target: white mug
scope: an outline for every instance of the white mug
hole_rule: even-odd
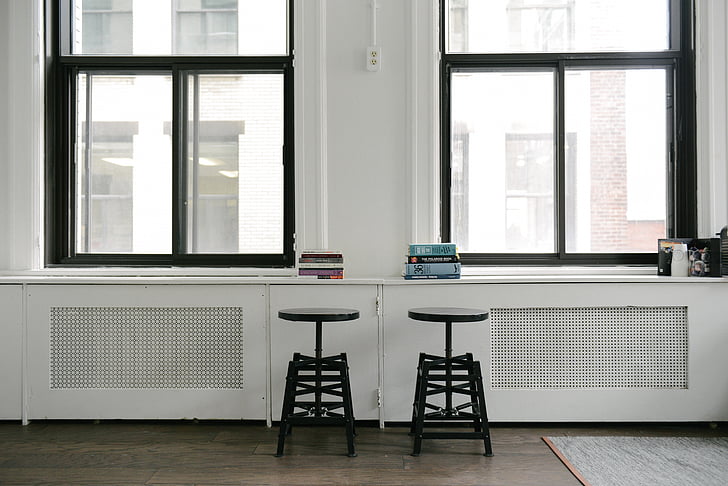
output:
[[[687,244],[674,244],[672,247],[671,272],[671,276],[677,276],[684,277],[689,276],[689,260],[687,248]]]

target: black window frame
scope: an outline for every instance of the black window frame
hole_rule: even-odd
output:
[[[45,134],[45,263],[46,267],[65,266],[146,266],[169,267],[177,266],[230,267],[295,267],[294,148],[294,91],[293,0],[288,0],[288,52],[283,56],[238,56],[229,55],[207,56],[172,55],[165,56],[65,55],[70,49],[70,30],[63,25],[70,25],[70,11],[62,12],[63,0],[45,0],[46,53],[45,60],[45,89],[46,111]],[[75,175],[73,150],[75,137],[74,104],[74,77],[79,70],[92,70],[96,72],[129,72],[162,73],[171,75],[173,84],[172,143],[172,252],[168,254],[106,253],[77,253],[75,242]],[[185,130],[185,98],[183,77],[189,72],[204,73],[278,73],[283,75],[283,196],[282,253],[189,253],[185,251],[186,240],[184,207],[187,176]]]
[[[695,11],[694,0],[670,0],[670,32],[671,48],[665,51],[649,52],[591,52],[482,54],[466,53],[448,53],[446,49],[448,0],[439,1],[440,161],[440,241],[458,243],[451,240],[451,147],[450,82],[452,73],[461,70],[501,67],[516,68],[554,68],[557,73],[555,89],[555,192],[554,197],[555,215],[556,253],[460,253],[461,262],[466,265],[525,265],[548,266],[581,265],[655,265],[657,261],[657,241],[653,253],[566,253],[565,143],[564,102],[564,70],[568,68],[589,67],[628,67],[673,66],[674,70],[667,70],[674,80],[673,118],[668,120],[672,134],[667,163],[667,237],[693,237],[697,235],[697,184],[695,46]],[[679,39],[679,49],[672,46]]]

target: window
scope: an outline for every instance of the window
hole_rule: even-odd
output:
[[[441,115],[442,181],[441,216],[442,240],[457,243],[464,264],[648,264],[656,262],[656,239],[696,234],[694,65],[692,49],[692,1],[681,0],[441,0]]]
[[[48,0],[50,38],[54,39],[47,91],[49,114],[47,257],[48,264],[293,266],[293,154],[292,53],[289,19],[292,1],[284,0],[164,0],[137,3],[130,0]]]
[[[182,52],[191,54],[213,52],[231,54],[237,54],[237,35],[238,17],[237,0],[177,0],[177,6],[175,14],[175,26],[176,52]]]

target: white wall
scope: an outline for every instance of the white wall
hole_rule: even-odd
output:
[[[8,190],[7,182],[9,177],[9,165],[5,163],[7,159],[9,110],[9,54],[10,38],[8,26],[10,19],[8,2],[0,2],[0,162],[0,228],[8,228],[8,207],[11,201],[11,194]],[[3,230],[0,234],[0,267],[7,268],[7,260],[9,253],[9,233]]]
[[[0,97],[0,152],[0,255],[0,269],[27,269],[37,265],[37,241],[41,218],[39,201],[42,189],[39,182],[38,174],[42,169],[40,144],[42,140],[42,93],[40,89],[40,56],[36,55],[40,51],[41,39],[39,31],[40,2],[17,0],[4,0],[0,5]]]
[[[377,37],[383,53],[380,73],[365,70],[365,49],[370,42],[371,0],[297,0],[296,23],[297,212],[299,247],[326,246],[344,250],[348,277],[398,276],[407,242],[432,240],[437,233],[437,113],[434,53],[436,0],[379,0]],[[40,234],[42,186],[39,182],[42,165],[40,148],[42,141],[40,72],[36,54],[40,49],[40,0],[2,0],[0,8],[0,166],[0,270],[27,270],[39,265],[39,250],[35,242]],[[700,236],[711,235],[728,221],[726,154],[726,5],[721,0],[702,0],[698,4]]]
[[[728,35],[725,30],[728,23],[728,7],[724,1],[716,0],[698,1],[696,46],[698,109],[697,119],[698,157],[699,162],[698,183],[700,189],[698,201],[699,213],[699,225],[703,235],[709,236],[728,223],[728,199],[727,195],[728,175],[726,160],[728,153],[728,138],[725,134],[728,130],[728,75],[726,63],[728,56]]]
[[[434,48],[436,41],[434,3],[411,0],[382,0],[378,1],[376,39],[383,55],[380,72],[366,71],[365,52],[372,39],[372,8],[370,0],[307,2],[297,41],[297,61],[303,55],[303,68],[296,64],[306,83],[300,90],[304,99],[296,101],[308,118],[319,123],[313,128],[307,124],[299,124],[299,129],[308,132],[299,144],[297,166],[299,214],[298,219],[299,248],[325,246],[344,251],[347,276],[399,276],[407,243],[433,241],[437,232],[435,159],[437,140],[433,135],[437,129]]]
[[[343,249],[348,273],[359,275],[390,275],[403,260],[407,222],[405,218],[405,124],[406,88],[404,74],[405,42],[403,25],[405,21],[404,1],[381,1],[378,24],[380,32],[378,36],[382,49],[381,72],[368,72],[365,68],[365,51],[369,41],[369,2],[327,2],[327,45],[328,125],[328,214],[329,246]]]

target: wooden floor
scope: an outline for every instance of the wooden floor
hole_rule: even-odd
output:
[[[405,427],[358,427],[356,442],[358,457],[347,458],[344,428],[320,427],[297,427],[286,442],[286,455],[281,458],[274,457],[278,431],[262,425],[233,422],[49,422],[32,422],[26,427],[17,422],[0,422],[0,484],[189,485],[434,485],[503,485],[576,486],[580,485],[541,440],[541,436],[578,435],[631,435],[704,436],[728,435],[723,425],[715,429],[703,424],[692,425],[524,426],[493,425],[491,431],[495,457],[484,457],[482,442],[466,440],[425,440],[421,457],[410,456],[412,440]]]

